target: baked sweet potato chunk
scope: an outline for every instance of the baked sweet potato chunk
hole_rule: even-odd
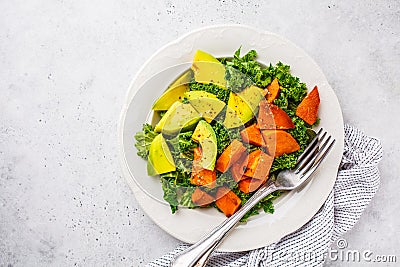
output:
[[[233,179],[237,182],[241,181],[240,180],[245,178],[243,175],[246,170],[248,162],[248,157],[247,153],[243,153],[245,154],[235,163],[233,165],[231,168],[231,172]]]
[[[210,204],[214,201],[214,197],[205,192],[199,188],[196,188],[192,194],[191,199],[192,197],[192,202],[199,206],[205,206]]]
[[[248,164],[244,173],[245,176],[257,179],[259,179],[263,180],[267,178],[273,161],[273,157],[270,156],[260,150],[256,150],[249,154]]]
[[[266,180],[267,179],[261,180],[263,179],[256,179],[249,177],[247,177],[239,182],[238,184],[239,190],[245,193],[249,193],[254,191],[258,189]]]
[[[260,130],[257,125],[258,124],[254,124],[246,128],[241,131],[241,135],[244,142],[258,146],[264,146],[265,144]]]
[[[202,152],[201,147],[197,147],[193,149],[194,155],[192,169],[192,173],[200,171],[203,168],[200,165],[200,161],[202,157]]]
[[[277,78],[276,78],[266,87],[268,88],[264,90],[264,94],[268,102],[271,103],[276,99],[279,93],[280,89],[279,82]]]
[[[262,134],[264,138],[268,152],[271,156],[278,157],[284,154],[288,154],[296,151],[300,149],[300,147],[296,140],[287,132],[282,130],[263,130]]]
[[[318,88],[319,87],[315,86],[312,91],[308,94],[298,106],[296,110],[296,115],[302,119],[308,124],[310,125],[314,124],[317,120],[318,116],[318,110],[320,102],[319,91],[318,93]]]
[[[205,169],[201,169],[201,170],[196,172],[192,172],[192,175],[190,179],[191,184],[192,184],[200,186],[205,186],[211,188],[215,187],[216,179],[216,172],[214,171],[209,170]]]
[[[199,162],[202,157],[202,152],[200,147],[198,147],[194,149],[194,158],[192,168],[192,174],[190,180],[191,184],[212,188],[215,186],[216,180],[216,172],[202,168],[199,163]]]
[[[231,142],[231,143],[224,151],[220,156],[217,161],[216,164],[216,169],[221,172],[226,172],[243,154],[246,150],[244,146],[239,140],[235,139]]]
[[[229,188],[225,187],[219,187],[216,193],[216,198],[215,202],[218,208],[228,217],[229,217],[235,213],[239,208],[241,204],[241,201],[239,197],[232,191]]]
[[[293,122],[286,112],[275,105],[271,104],[266,101],[261,101],[259,105],[258,125],[260,129],[291,129],[295,127]]]

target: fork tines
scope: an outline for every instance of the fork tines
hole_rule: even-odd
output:
[[[295,174],[300,174],[302,179],[308,179],[311,175],[318,167],[325,158],[332,148],[336,140],[329,135],[321,128],[313,139],[303,152],[299,157],[295,169]]]

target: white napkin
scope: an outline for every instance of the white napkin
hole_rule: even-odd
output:
[[[244,266],[248,267],[259,266],[319,266],[323,265],[326,253],[331,244],[347,231],[353,227],[375,194],[379,186],[380,178],[377,166],[382,157],[383,151],[381,144],[377,139],[369,137],[359,130],[345,124],[345,142],[342,160],[334,187],[323,206],[309,222],[295,232],[286,236],[274,244],[255,250],[237,253],[217,252],[213,253],[207,266],[227,266],[231,267],[238,266]],[[190,245],[184,244],[178,246],[175,250],[148,264],[149,267],[169,266],[173,256],[184,250]]]

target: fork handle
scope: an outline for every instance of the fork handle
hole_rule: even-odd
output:
[[[234,228],[234,227],[247,212],[266,196],[274,192],[278,189],[273,182],[265,184],[255,192],[251,198],[234,214],[230,217],[226,219],[209,233],[204,236],[197,242],[176,256],[171,263],[170,267],[198,267],[205,266],[210,255],[226,236],[229,231]]]

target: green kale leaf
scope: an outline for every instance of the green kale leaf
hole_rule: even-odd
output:
[[[162,174],[160,176],[161,182],[162,184],[162,188],[164,192],[163,198],[170,204],[171,212],[174,213],[178,210],[178,205],[185,206],[191,208],[196,207],[192,201],[191,196],[195,188],[190,182],[190,173],[186,173],[178,170],[173,172]]]
[[[256,85],[260,87],[266,87],[272,80],[272,76],[269,72],[264,70],[261,64],[256,60],[257,56],[257,52],[255,50],[251,50],[246,54],[242,57],[240,56],[241,50],[241,46],[235,53],[232,59],[228,58],[223,60],[227,67],[226,75],[227,79],[227,84],[236,92],[242,90],[247,86],[248,86],[250,81]],[[234,75],[232,75],[232,71],[229,67],[233,68],[240,71],[244,75],[239,75],[233,71]],[[229,80],[232,79],[232,81]]]
[[[170,204],[171,212],[174,213],[177,211],[179,202],[178,203],[178,198],[176,185],[174,182],[174,175],[170,176],[172,175],[169,172],[168,174],[164,174],[160,175],[161,177],[162,188],[164,193],[163,198]]]
[[[184,188],[182,195],[181,193],[180,199],[179,201],[180,205],[191,208],[194,208],[195,206],[195,205],[192,201],[192,195],[195,189],[195,187],[189,187],[185,189]]]
[[[236,93],[243,91],[244,89],[254,83],[252,81],[248,75],[242,73],[242,72],[231,66],[226,66],[226,70],[225,77],[227,84],[227,88],[232,91]]]
[[[137,155],[138,155],[144,159],[147,160],[148,156],[148,152],[150,148],[151,143],[153,140],[158,134],[154,132],[153,127],[149,124],[145,123],[147,124],[143,124],[143,127],[141,132],[137,132],[134,137],[136,140],[135,146],[137,149]]]
[[[203,91],[214,94],[220,100],[226,103],[227,104],[228,103],[230,91],[219,86],[211,83],[208,84],[198,83],[194,81],[193,80],[190,84],[189,82],[189,87],[191,91]]]
[[[211,125],[216,135],[217,139],[217,151],[218,155],[222,153],[225,149],[232,141],[233,139],[237,139],[241,140],[241,136],[238,128],[230,129],[228,130],[222,123],[218,121],[214,121]]]
[[[278,62],[275,68],[271,69],[271,73],[274,77],[278,78],[281,89],[278,98],[274,100],[274,104],[285,110],[287,113],[287,110],[294,110],[300,103],[307,94],[307,88],[305,83],[300,82],[300,78],[293,76],[290,72],[290,66],[284,64],[280,62]]]

